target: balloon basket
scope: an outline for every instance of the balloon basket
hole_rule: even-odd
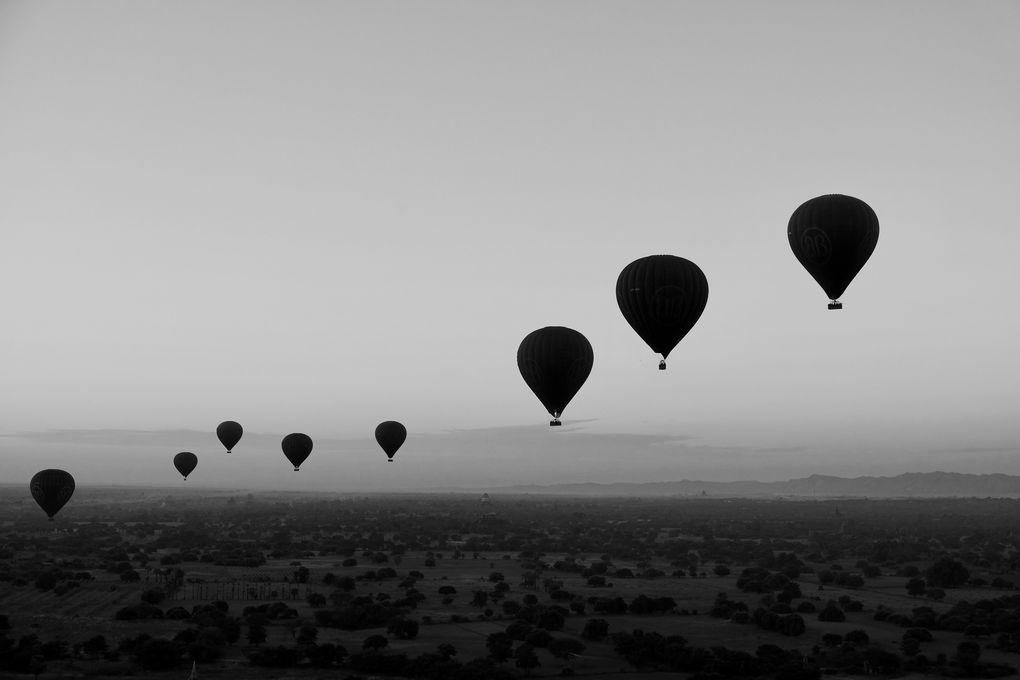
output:
[[[393,462],[393,459],[387,459],[388,464]]]
[[[553,427],[561,426],[563,424],[557,419],[555,419],[550,421],[550,426]]]
[[[658,368],[661,372],[662,371],[666,370],[666,364],[665,360],[661,360],[659,363]]]
[[[843,306],[841,302],[835,301],[833,301],[828,304],[828,309],[831,310],[838,310],[843,308]]]
[[[294,469],[295,472],[299,471],[299,469],[300,468],[296,467]]]

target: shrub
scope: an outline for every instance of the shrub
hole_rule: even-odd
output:
[[[818,613],[818,620],[825,622],[841,622],[846,620],[846,617],[842,609],[838,606],[836,602],[830,600],[822,610]]]

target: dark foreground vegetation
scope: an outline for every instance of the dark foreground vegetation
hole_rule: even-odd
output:
[[[84,489],[53,523],[45,521],[22,488],[0,488],[0,677],[186,677],[194,664],[202,677],[417,678],[457,680],[552,676],[648,677],[667,672],[697,678],[816,678],[826,675],[997,677],[1015,674],[1020,652],[1020,560],[1016,532],[1020,501],[999,499],[907,500],[576,499],[535,497],[399,496],[349,497],[293,494]]]

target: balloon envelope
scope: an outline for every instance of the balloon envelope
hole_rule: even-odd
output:
[[[186,479],[191,472],[196,468],[198,461],[197,457],[194,453],[188,452],[181,452],[176,454],[173,460],[173,464],[180,474]]]
[[[281,445],[283,452],[286,457],[294,466],[294,470],[297,471],[302,463],[307,459],[311,452],[314,444],[308,435],[301,433],[292,433],[283,438]]]
[[[407,433],[405,426],[397,421],[386,421],[379,424],[375,430],[375,438],[391,461],[394,456],[406,439]]]
[[[794,255],[833,302],[839,298],[867,261],[875,249],[879,233],[879,221],[873,209],[860,199],[838,194],[829,194],[808,200],[795,210],[788,223],[788,239]]]
[[[661,354],[664,359],[689,332],[701,317],[708,300],[708,282],[702,270],[694,263],[684,258],[671,255],[654,255],[635,260],[622,270],[617,280],[616,295],[618,305],[625,319],[654,352]]]
[[[524,380],[552,416],[558,418],[589,376],[593,365],[593,349],[587,338],[576,330],[563,327],[546,327],[529,333],[520,344],[517,355],[518,366]]]
[[[224,421],[217,427],[216,432],[218,438],[226,449],[228,453],[232,451],[232,449],[239,441],[243,433],[243,429],[241,425],[234,421]]]
[[[50,519],[69,501],[75,489],[75,483],[73,478],[67,471],[56,469],[46,469],[35,474],[30,483],[31,494],[40,507],[45,511]]]

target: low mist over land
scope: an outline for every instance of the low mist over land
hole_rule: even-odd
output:
[[[0,436],[0,457],[4,462],[4,481],[27,482],[40,468],[65,468],[81,484],[206,487],[361,492],[425,491],[455,488],[478,489],[587,483],[637,485],[656,480],[725,483],[749,481],[771,483],[822,475],[849,478],[935,472],[1020,475],[1020,450],[1004,436],[979,446],[934,432],[928,439],[905,439],[902,433],[879,430],[840,446],[825,443],[808,432],[770,432],[757,440],[744,433],[695,425],[685,431],[611,432],[598,422],[572,422],[559,429],[544,424],[421,432],[413,429],[391,465],[369,432],[360,436],[319,436],[313,432],[314,450],[296,474],[281,452],[280,441],[285,434],[249,430],[230,455],[216,439],[212,426],[207,430],[51,430],[16,432]],[[719,493],[829,493],[817,479],[807,488],[737,488]],[[183,482],[171,463],[179,451],[191,451],[199,457],[197,469]],[[889,491],[873,492],[866,488],[851,495],[900,495],[897,481]],[[637,491],[625,486],[612,493],[650,493],[659,491]],[[701,493],[697,487],[669,493]],[[955,495],[951,488],[942,488],[937,495]]]
[[[456,487],[441,489],[404,489],[404,493],[427,495],[455,494],[542,495],[581,497],[687,497],[750,498],[783,497],[792,499],[851,498],[1020,498],[1020,476],[997,474],[984,475],[936,472],[932,473],[910,473],[888,477],[869,476],[850,478],[821,475],[776,482],[743,481],[723,482],[688,480],[636,483],[577,483],[466,488]],[[110,489],[122,493],[133,488],[143,495],[159,491],[168,493],[201,496],[210,494],[227,495],[250,489],[239,487],[214,488],[197,486],[172,487],[165,485],[114,485],[92,485],[95,490]],[[372,492],[331,492],[318,490],[299,493],[298,497],[315,498],[358,495]],[[8,493],[17,494],[21,489],[19,485],[2,484]],[[273,495],[273,491],[261,491],[260,496]]]
[[[909,473],[891,477],[868,477],[847,478],[819,475],[779,482],[740,481],[736,482],[716,482],[689,480],[663,482],[595,484],[589,483],[517,486],[497,489],[501,493],[557,494],[583,496],[691,496],[698,495],[732,497],[781,496],[822,498],[855,497],[873,498],[938,497],[1005,497],[1012,498],[1020,496],[1020,477],[1000,474],[983,475],[936,472],[932,473]]]

